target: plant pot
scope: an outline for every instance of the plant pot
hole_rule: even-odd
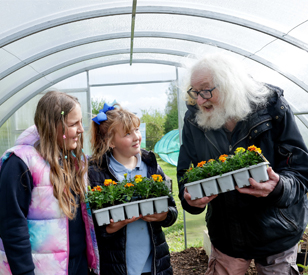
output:
[[[168,196],[163,196],[161,197],[153,198],[154,206],[155,210],[153,211],[156,213],[160,213],[167,212],[168,210]]]
[[[184,185],[187,189],[188,192],[191,196],[191,200],[195,200],[204,197],[201,186],[200,182],[204,180],[198,180],[200,181],[190,182],[192,183],[187,183]]]
[[[218,184],[222,193],[229,191],[231,191],[235,189],[234,185],[234,181],[232,176],[232,172],[229,172],[217,177]]]
[[[125,220],[125,218],[124,207],[122,203],[121,205],[117,205],[109,207],[109,209],[111,217],[112,218],[114,222],[117,222]]]
[[[219,191],[216,179],[217,179],[217,176],[209,178],[200,181],[201,183],[201,185],[205,194],[205,196],[209,196],[218,194],[219,192]]]
[[[304,260],[305,260],[305,256],[306,252],[307,251],[303,250],[302,251],[297,253],[297,257],[296,264],[300,264],[304,266],[307,266],[308,262],[308,254],[306,257],[306,264]],[[300,272],[304,271],[303,270],[303,268],[302,267],[298,267]]]
[[[110,224],[110,219],[109,212],[108,208],[101,208],[103,209],[93,210],[93,214],[94,214],[96,219],[99,226],[107,225]]]
[[[138,202],[140,211],[143,217],[144,216],[150,215],[154,214],[154,210],[153,199],[145,199],[147,200],[142,200]]]
[[[235,181],[235,182],[239,188],[244,188],[242,187],[250,186],[249,180],[248,180],[250,177],[250,175],[247,168],[243,168],[238,170],[237,170],[233,172],[233,177]]]
[[[260,183],[263,182],[267,181],[269,179],[267,171],[267,169],[269,162],[262,162],[264,163],[259,163],[259,164],[248,167],[248,169],[250,173],[252,178],[258,182]]]
[[[133,217],[139,217],[139,208],[138,201],[134,201],[134,202],[125,203],[124,205],[126,216],[129,220],[130,219]]]

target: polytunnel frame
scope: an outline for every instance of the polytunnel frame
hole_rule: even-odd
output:
[[[69,23],[99,17],[132,14],[131,33],[113,35],[110,39],[116,39],[120,37],[131,37],[130,62],[132,65],[133,41],[134,37],[154,37],[180,39],[213,45],[236,53],[258,62],[270,68],[284,76],[303,89],[308,93],[308,88],[306,84],[301,81],[294,76],[288,73],[280,71],[278,67],[263,59],[256,56],[252,53],[231,46],[227,44],[199,37],[179,34],[158,32],[156,35],[150,32],[144,33],[142,32],[134,34],[134,28],[135,18],[136,14],[156,13],[173,14],[206,18],[222,21],[229,23],[238,25],[261,32],[282,40],[308,52],[308,45],[287,34],[257,23],[237,17],[211,11],[187,8],[166,6],[165,7],[157,6],[136,6],[136,0],[134,0],[132,13],[130,6],[117,8],[111,8],[107,9],[103,8],[88,11],[84,11],[60,17],[56,16],[48,16],[38,20],[29,23],[29,26],[10,35],[3,34],[4,38],[0,38],[0,48],[25,37],[44,30]],[[15,65],[1,74],[1,79],[19,69],[37,60],[59,51],[80,45],[93,42],[93,38],[82,39],[82,43],[66,43],[67,48],[62,45],[39,54]],[[1,98],[0,103],[1,104],[24,87],[52,72],[67,66],[74,64],[74,61],[68,61],[43,72],[20,85],[10,92],[5,96]],[[102,55],[94,54],[91,56],[85,56],[75,60],[75,63],[105,55],[102,52]],[[177,54],[176,52],[172,53],[165,49],[160,50],[156,49],[156,53],[169,54]],[[39,24],[35,23],[49,18],[49,17],[54,18]],[[113,54],[125,53],[120,51],[113,53],[109,52],[109,54]],[[55,81],[49,83],[51,87]],[[95,41],[103,41],[96,38]],[[0,127],[3,124],[1,119]],[[101,35],[99,39],[104,39]],[[305,122],[306,127],[308,127],[307,122]],[[16,111],[16,107],[12,111]],[[304,114],[307,112],[301,112]]]
[[[167,33],[157,32],[155,37],[164,38],[180,39],[184,40],[197,42],[210,45],[214,45],[253,60],[277,72],[297,85],[307,92],[308,92],[308,86],[291,74],[282,71],[278,67],[264,59],[253,55],[249,52],[243,50],[239,48],[231,46],[227,44],[205,38],[201,38],[196,36],[186,35],[180,35],[172,33]],[[46,70],[27,80],[12,90],[0,99],[0,105],[3,103],[16,93],[32,83],[62,68],[87,60],[99,57],[119,54],[128,53],[129,49],[121,49],[117,50],[107,51],[88,55],[64,62]],[[115,65],[129,63],[126,59],[118,61],[107,62],[103,64],[98,64],[88,67],[76,70],[54,81],[49,82],[49,83],[33,93],[18,104],[0,120],[0,126],[21,106],[35,95],[41,91],[64,79],[82,72],[95,68]],[[186,52],[162,49],[146,48],[139,48],[134,51],[137,53],[146,53],[148,52],[165,54],[182,56],[186,56],[190,54]],[[177,67],[182,67],[182,64],[169,61],[168,62],[161,60],[158,61],[150,59],[148,63],[153,63],[169,65]],[[139,37],[147,37],[147,34],[153,37],[155,36],[143,32],[136,35]],[[308,127],[308,120],[298,117],[305,126]],[[146,59],[140,60],[136,59],[133,63],[147,63]],[[295,111],[295,114],[306,114],[308,111],[298,113]],[[48,52],[49,54],[45,56],[51,55],[52,49]],[[293,110],[298,110],[293,106],[292,106]],[[88,41],[83,38],[83,42]],[[112,39],[116,39],[114,35]],[[123,37],[123,32],[120,36]]]

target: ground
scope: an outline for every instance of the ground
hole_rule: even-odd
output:
[[[171,252],[171,262],[173,269],[175,275],[190,275],[194,274],[199,275],[204,275],[207,269],[208,256],[206,254],[204,248],[198,248],[192,247],[180,252]],[[257,275],[257,273],[253,263],[252,263],[249,269],[245,275]]]

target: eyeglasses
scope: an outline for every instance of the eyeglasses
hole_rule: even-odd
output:
[[[199,91],[194,91],[193,88],[190,88],[187,92],[191,98],[196,99],[198,98],[198,94],[199,95],[204,99],[208,99],[212,98],[212,91],[217,87],[215,87],[211,89],[207,89]]]

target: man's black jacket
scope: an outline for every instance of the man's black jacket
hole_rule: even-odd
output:
[[[196,106],[189,106],[184,119],[183,135],[183,143],[180,149],[178,164],[179,197],[185,210],[193,214],[199,214],[205,210],[189,206],[183,197],[184,191],[184,182],[180,180],[192,161],[194,165],[203,160],[216,159],[223,154],[232,154],[238,146],[246,148],[251,145],[259,147],[275,172],[279,174],[280,179],[276,187],[268,197],[258,198],[245,194],[241,194],[236,190],[220,194],[208,204],[206,220],[212,244],[220,251],[230,256],[248,259],[266,257],[289,249],[299,241],[307,224],[307,220],[308,162],[308,156],[307,149],[297,126],[292,111],[283,96],[283,91],[276,87],[268,85],[274,92],[265,108],[257,109],[244,120],[238,123],[233,131],[230,143],[223,129],[204,131],[195,123]]]

